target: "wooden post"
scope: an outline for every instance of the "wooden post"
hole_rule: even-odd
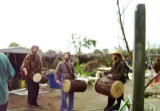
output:
[[[138,4],[137,6],[137,10],[135,12],[135,32],[134,49],[134,61],[133,59],[134,67],[134,84],[133,101],[133,111],[144,111],[144,85],[145,63],[145,5],[143,4]]]

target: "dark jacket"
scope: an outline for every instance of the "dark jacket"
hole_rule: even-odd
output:
[[[114,63],[113,64],[111,70],[109,70],[104,72],[105,75],[112,74],[113,76],[113,78],[111,79],[118,80],[119,80],[123,82],[124,84],[126,82],[125,73],[125,64],[123,60],[121,58],[120,60]]]
[[[27,78],[26,79],[30,78],[28,79],[33,79],[33,75],[36,73],[41,73],[41,64],[40,57],[38,55],[34,56],[30,54],[28,54],[23,61],[22,65],[21,66],[20,71],[22,75],[23,78],[25,78],[25,77],[24,73],[23,68],[26,68],[28,73]]]

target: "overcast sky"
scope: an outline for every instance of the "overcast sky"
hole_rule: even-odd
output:
[[[74,52],[73,46],[71,44],[71,37],[72,33],[82,34],[86,36],[90,39],[95,39],[97,42],[97,49],[102,49],[106,48],[112,50],[120,41],[120,45],[124,47],[124,44],[120,38],[119,40],[117,35],[121,38],[121,33],[117,19],[117,7],[114,0],[1,0],[0,3],[0,49],[8,47],[11,42],[15,42],[21,45],[21,46],[30,48],[33,45],[39,45],[40,49],[45,52],[50,49],[54,50],[58,50]],[[120,0],[121,6],[121,10],[123,10],[123,5],[125,8],[130,1],[130,3],[123,14],[124,20],[124,24],[127,38],[129,42],[129,46],[132,48],[133,47],[134,33],[134,12],[136,8],[137,3],[141,2],[146,4],[146,34],[147,40],[151,43],[160,43],[159,33],[160,29],[160,18],[159,14],[160,6],[159,7],[160,1],[158,0]],[[84,50],[85,53],[92,50]]]

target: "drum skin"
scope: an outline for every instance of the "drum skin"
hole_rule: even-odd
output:
[[[42,83],[43,84],[48,82],[48,77],[46,75],[38,73],[36,73],[35,75],[34,73],[33,80],[35,83]]]
[[[62,88],[65,93],[74,92],[83,92],[87,89],[87,85],[85,81],[81,80],[70,80],[66,79],[68,80],[64,80],[62,84]]]
[[[96,92],[102,94],[116,99],[120,97],[123,93],[124,87],[123,83],[121,81],[117,81],[108,79],[107,82],[105,82],[101,79],[103,78],[101,78],[97,80],[95,86],[95,88]]]

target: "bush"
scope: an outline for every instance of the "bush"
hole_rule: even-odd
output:
[[[91,76],[95,76],[97,69],[99,66],[107,66],[107,67],[111,66],[112,61],[111,57],[112,56],[106,53],[104,54],[94,54],[82,55],[78,55],[76,59],[74,60],[76,61],[75,64],[75,73],[77,74],[79,73],[81,75]]]
[[[83,71],[83,75],[95,77],[97,70],[93,69],[95,70],[84,72]]]
[[[97,60],[93,60],[88,62],[84,65],[83,70],[85,72],[90,72],[98,67],[99,64]]]
[[[104,54],[98,59],[98,63],[99,61],[100,65],[110,67],[112,63],[112,57],[110,55]]]

